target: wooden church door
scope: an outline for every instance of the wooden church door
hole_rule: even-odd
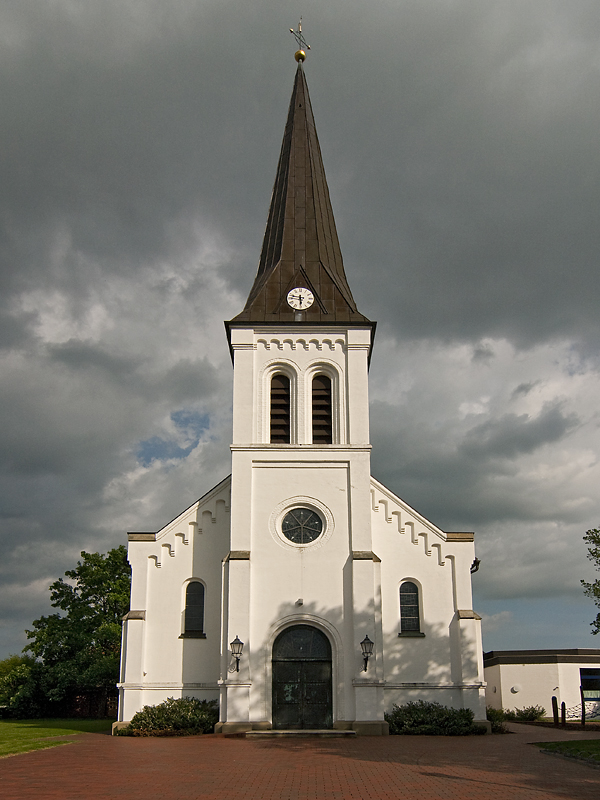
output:
[[[307,625],[296,625],[285,630],[277,638],[273,647],[273,729],[323,729],[332,727],[332,670],[331,647],[327,637],[319,630]]]

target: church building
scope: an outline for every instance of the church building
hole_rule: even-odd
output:
[[[442,531],[370,475],[368,372],[376,325],[358,310],[345,273],[303,66],[304,52],[300,52],[257,275],[244,309],[225,325],[234,368],[232,472],[157,533],[129,533],[129,558],[132,568],[131,610],[124,619],[118,719],[126,722],[145,705],[157,705],[171,696],[221,700],[217,733],[287,729],[328,729],[374,735],[387,734],[384,711],[418,698],[474,711],[476,720],[486,720],[480,618],[472,609],[471,570],[476,565],[473,533]]]

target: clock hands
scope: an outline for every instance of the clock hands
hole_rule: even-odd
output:
[[[292,295],[291,294],[290,299],[295,300],[297,301],[300,307],[301,307],[304,300],[304,296],[301,294],[297,294],[299,295]]]
[[[287,296],[287,302],[291,307],[302,311],[309,308],[314,303],[314,297],[311,291],[303,287],[296,287],[290,291]]]

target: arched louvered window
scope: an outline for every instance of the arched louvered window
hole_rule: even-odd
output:
[[[419,591],[417,585],[410,581],[404,581],[400,587],[401,633],[420,632],[419,603]]]
[[[270,443],[290,443],[290,380],[285,374],[277,374],[272,377],[271,386],[270,433]]]
[[[331,380],[328,376],[320,374],[314,377],[312,383],[312,438],[313,444],[331,444],[333,440],[332,411],[332,391]]]
[[[186,588],[186,602],[184,616],[184,636],[204,638],[204,604],[205,594],[204,585],[197,581],[191,581]]]

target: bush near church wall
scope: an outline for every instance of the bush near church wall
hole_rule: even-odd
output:
[[[389,724],[389,735],[480,735],[486,733],[486,728],[481,725],[473,725],[474,714],[472,710],[448,708],[436,702],[428,702],[420,700],[410,702],[402,706],[394,705],[391,712],[385,714],[385,719]]]
[[[186,697],[176,699],[171,697],[157,706],[146,706],[134,715],[128,727],[116,731],[117,735],[134,736],[180,736],[212,733],[219,717],[218,700],[209,701]]]

